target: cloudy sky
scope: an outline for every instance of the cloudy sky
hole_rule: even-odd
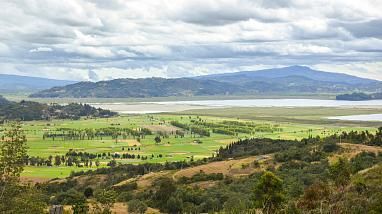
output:
[[[378,0],[206,0],[67,0],[0,0],[0,73],[14,74],[76,80],[95,80],[129,77],[133,78],[157,76],[164,77],[175,77],[258,69],[294,65],[305,65],[318,69],[334,72],[342,72],[370,78],[382,79],[382,1]]]

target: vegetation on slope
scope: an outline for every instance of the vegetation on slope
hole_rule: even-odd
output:
[[[79,104],[73,103],[66,105],[61,105],[53,104],[49,105],[31,101],[11,102],[0,96],[0,121],[9,120],[19,120],[26,121],[37,120],[60,119],[78,119],[83,116],[92,117],[108,117],[116,115],[116,113],[111,111],[93,107],[89,105],[85,104]]]
[[[361,78],[342,74],[316,71],[306,67],[296,66],[264,71],[247,72],[243,72],[204,76],[192,78],[178,78],[172,79],[156,78],[134,79],[118,79],[107,81],[102,81],[94,83],[90,82],[83,82],[61,87],[56,87],[38,92],[31,95],[31,97],[42,97],[46,98],[65,97],[86,98],[90,97],[103,98],[155,97],[181,96],[220,95],[234,94],[238,95],[249,94],[280,94],[329,93],[346,93],[350,91],[358,90],[374,92],[380,88],[381,84],[379,81]]]
[[[51,182],[40,186],[48,195],[52,196],[50,203],[73,205],[77,206],[73,198],[78,198],[81,203],[86,204],[84,199],[88,197],[92,200],[99,200],[96,196],[85,196],[84,192],[89,192],[88,188],[95,192],[105,191],[114,196],[112,200],[127,203],[133,207],[154,207],[165,213],[194,213],[213,212],[236,213],[250,213],[260,209],[265,213],[359,213],[363,212],[374,213],[380,212],[381,195],[376,190],[382,189],[382,176],[378,173],[381,167],[377,165],[382,162],[381,154],[366,152],[360,153],[348,160],[341,158],[331,164],[327,159],[334,154],[341,154],[342,150],[338,144],[339,135],[334,135],[326,138],[309,138],[298,141],[273,140],[269,139],[245,139],[221,148],[215,157],[189,162],[168,162],[164,164],[118,165],[110,168],[104,168],[88,172],[76,173],[65,181]],[[253,164],[243,164],[242,169],[260,167],[265,170],[256,171],[248,176],[240,177],[232,177],[227,174],[203,172],[204,171],[174,180],[171,174],[162,173],[143,189],[138,189],[137,181],[129,179],[152,172],[177,170],[216,161],[228,161],[232,158],[238,158],[273,153],[274,161],[260,162],[255,160]],[[359,135],[353,133],[347,138],[348,142],[358,143]],[[211,185],[197,186],[202,182],[210,182]],[[376,163],[376,167],[366,172],[361,170],[373,167]],[[372,139],[382,138],[377,133]],[[354,203],[358,201],[363,203]]]

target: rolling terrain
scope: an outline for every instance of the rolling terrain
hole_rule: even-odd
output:
[[[117,79],[108,81],[92,82],[82,82],[64,86],[47,89],[30,95],[33,98],[133,98],[156,97],[181,96],[189,97],[194,96],[227,95],[250,95],[263,94],[276,95],[301,94],[346,93],[354,91],[359,91],[376,92],[380,90],[382,83],[376,80],[367,79],[343,74],[326,72],[313,70],[308,67],[300,66],[289,67],[256,71],[250,71],[202,76],[189,78],[178,78],[172,79],[156,78],[134,79]]]

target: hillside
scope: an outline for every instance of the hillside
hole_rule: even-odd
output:
[[[94,117],[107,117],[116,115],[116,113],[108,110],[98,109],[86,104],[79,104],[73,103],[66,105],[57,105],[55,104],[49,105],[41,103],[29,101],[13,102],[7,100],[0,95],[0,122],[7,120],[18,120],[27,121],[36,120],[61,119],[78,119],[83,116]]]
[[[256,71],[250,71],[202,76],[191,78],[180,78],[172,79],[156,78],[134,79],[119,79],[108,81],[103,81],[94,83],[90,82],[82,82],[61,87],[56,87],[38,92],[31,95],[31,97],[74,97],[78,98],[85,97],[108,98],[149,97],[186,96],[226,95],[277,94],[281,95],[294,93],[292,94],[346,93],[357,90],[375,92],[381,88],[382,83],[376,80],[371,80],[343,74],[326,72],[313,70],[307,67],[299,66],[288,67]]]
[[[382,161],[381,150],[382,128],[374,134],[363,132],[356,132],[342,133],[341,137],[346,143],[337,144],[338,135],[334,135],[323,138],[309,138],[296,141],[261,139],[249,139],[241,140],[220,148],[216,156],[195,161],[167,162],[163,164],[148,163],[142,164],[122,164],[112,167],[74,173],[66,179],[56,179],[41,185],[46,195],[50,195],[50,203],[70,206],[79,202],[72,202],[74,198],[86,205],[85,195],[90,200],[99,200],[99,194],[105,194],[114,195],[115,206],[125,202],[129,207],[139,203],[158,210],[162,213],[254,213],[255,209],[266,213],[380,213],[381,195],[381,165]],[[273,197],[265,206],[266,197]],[[367,133],[371,139],[364,137]]]
[[[45,78],[32,77],[24,76],[12,75],[4,74],[0,74],[0,92],[8,92],[6,93],[13,92],[33,92],[37,91],[51,88],[57,86],[62,86],[75,83],[74,81],[62,80],[49,79]]]
[[[31,95],[31,97],[77,97],[75,98],[90,97],[114,98],[123,97],[154,97],[177,96],[193,96],[204,95],[227,94],[238,93],[242,91],[241,87],[211,80],[200,80],[185,78],[172,79],[156,78],[147,78],[143,79],[117,79],[109,81],[102,81],[94,83],[90,82],[82,82],[62,87],[56,87],[36,93]]]

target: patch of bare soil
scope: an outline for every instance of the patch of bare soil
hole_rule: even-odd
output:
[[[147,125],[143,126],[143,127],[148,129],[153,132],[165,132],[167,133],[176,132],[176,130],[181,130],[181,129],[174,126],[168,125]]]
[[[28,177],[22,176],[21,178],[20,176],[20,180],[23,184],[27,184],[29,183],[31,184],[42,183],[46,182],[50,180],[49,178],[33,177]]]

